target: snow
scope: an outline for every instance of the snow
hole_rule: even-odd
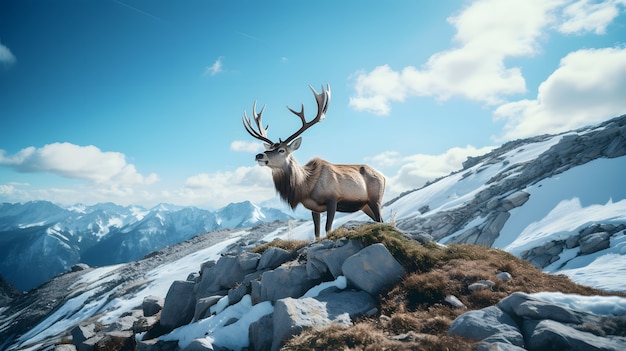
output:
[[[529,199],[525,205],[510,211],[511,217],[506,223],[493,246],[514,253],[518,253],[526,249],[534,243],[566,237],[577,233],[579,229],[592,223],[600,221],[604,223],[626,223],[626,187],[622,186],[623,181],[626,177],[626,156],[614,159],[598,159],[573,168],[554,177],[545,179],[540,182],[525,189],[530,195]]]
[[[28,224],[19,224],[16,226],[20,229],[26,229],[32,227],[36,227],[45,225],[46,222],[44,221],[39,221],[41,222],[37,222]]]
[[[559,142],[562,136],[556,136],[545,141],[526,145],[521,148],[516,148],[502,155],[502,161],[486,165],[484,163],[480,163],[468,169],[446,177],[399,199],[388,207],[383,208],[383,218],[390,218],[392,214],[397,218],[412,217],[419,217],[420,213],[418,209],[427,204],[432,212],[453,209],[472,199],[476,194],[488,187],[487,183],[492,177],[505,170],[532,160]],[[510,173],[509,177],[514,175]]]
[[[626,315],[626,298],[615,296],[600,296],[596,295],[592,296],[586,296],[574,294],[565,294],[558,292],[538,292],[530,295],[542,301],[550,303],[573,310],[595,314],[601,316],[615,316]]]
[[[626,291],[624,279],[626,276],[626,253],[622,246],[620,253],[605,253],[602,251],[595,255],[587,255],[591,261],[585,266],[581,266],[577,268],[565,269],[558,271],[558,273],[566,275],[576,282],[583,285],[592,286],[607,291]],[[573,260],[572,266],[582,262]]]
[[[178,346],[182,349],[186,348],[194,340],[201,339],[204,344],[221,346],[234,350],[241,350],[249,346],[248,330],[250,325],[264,316],[273,312],[274,308],[269,300],[252,306],[250,295],[245,295],[240,302],[230,306],[225,306],[228,302],[227,295],[219,301],[223,305],[217,308],[216,313],[209,317],[187,325],[179,327],[170,333],[160,337],[159,340],[178,340]],[[332,287],[343,289],[347,288],[347,281],[345,277],[341,276],[334,281],[322,283],[308,290],[301,298],[317,296],[323,290]],[[225,324],[234,319],[238,320],[230,325]]]
[[[118,319],[121,315],[142,304],[144,297],[152,295],[155,296],[165,297],[172,283],[177,280],[186,280],[187,276],[195,269],[198,270],[202,264],[207,261],[219,259],[220,253],[230,245],[234,243],[242,236],[248,233],[247,231],[239,231],[232,234],[230,239],[225,240],[214,245],[195,252],[170,263],[159,266],[147,273],[144,278],[148,283],[130,298],[126,297],[116,298],[110,301],[103,309],[109,311],[98,320],[105,324],[109,324]]]
[[[580,230],[595,223],[626,224],[626,188],[622,185],[626,176],[626,156],[614,159],[598,159],[521,189],[531,195],[523,206],[510,210],[511,215],[493,246],[519,256],[524,251],[553,240],[563,240],[578,234]],[[99,282],[116,279],[115,271],[119,266],[104,267],[87,273],[71,287],[79,289],[75,297],[19,339],[23,341],[36,342],[69,328],[82,319],[90,317],[99,311],[108,311],[98,320],[104,324],[112,323],[123,314],[140,305],[148,294],[165,297],[173,281],[183,280],[206,261],[219,259],[221,252],[248,232],[244,230],[232,234],[229,239],[153,269],[143,277],[148,283],[131,296],[118,297],[106,303],[113,290],[94,300],[90,300],[97,292]],[[509,151],[496,160],[482,162],[470,168],[441,179],[428,186],[410,193],[383,209],[383,218],[401,218],[426,216],[434,212],[453,209],[461,205],[489,186],[488,181],[499,174],[515,178],[523,163],[530,162],[559,142],[565,134]],[[217,345],[239,351],[249,345],[248,330],[250,324],[273,311],[270,301],[253,305],[247,294],[240,302],[229,306],[228,298],[224,296],[211,310],[214,315],[176,329],[160,338],[164,340],[178,340],[180,348],[186,348],[193,340],[200,339],[205,345]],[[563,250],[558,260],[545,268],[544,272],[566,275],[577,283],[609,291],[626,291],[626,235],[622,232],[611,236],[611,247],[592,254],[580,255],[579,247]],[[585,296],[548,292],[531,294],[538,299],[576,310],[601,315],[626,315],[626,298],[611,296]],[[314,240],[312,220],[296,224],[290,220],[287,225],[268,234],[262,240],[269,242],[278,238],[285,240]],[[313,297],[329,287],[347,288],[346,277],[340,276],[335,281],[323,283],[310,289],[301,297]],[[335,218],[334,229],[349,221],[364,221],[370,219],[361,212]],[[484,223],[485,217],[477,217],[466,228]],[[418,208],[429,205],[430,212],[422,215]],[[443,244],[463,230],[440,240]]]
[[[303,298],[308,297],[315,297],[319,295],[322,291],[331,287],[335,287],[341,290],[346,289],[347,285],[347,279],[343,276],[338,276],[334,281],[321,283],[315,286],[310,289],[302,296]]]
[[[521,252],[540,245],[551,240],[564,240],[573,235],[577,235],[580,230],[594,223],[599,222],[608,223],[612,222],[619,223],[626,223],[626,200],[622,200],[614,204],[611,199],[604,205],[595,204],[587,207],[582,206],[579,198],[573,198],[568,200],[563,200],[543,218],[539,221],[530,223],[517,237],[512,243],[504,247],[504,250],[519,256]]]
[[[119,268],[124,266],[124,264],[119,264],[117,265],[107,266],[95,269],[81,276],[81,278],[75,282],[70,286],[70,289],[74,289],[79,286],[84,285],[88,285],[87,289],[91,289],[101,284],[118,278],[119,276],[110,274]]]
[[[234,350],[241,350],[249,345],[248,330],[250,325],[265,315],[272,313],[274,308],[269,300],[252,306],[251,295],[245,295],[240,302],[230,306],[220,313],[201,320],[178,328],[170,333],[160,337],[159,340],[178,340],[178,344],[181,349],[185,349],[194,339],[206,339],[205,342],[212,345],[214,344]],[[234,324],[225,325],[233,319],[238,319]]]
[[[96,289],[91,289],[75,297],[70,299],[60,308],[19,338],[18,342],[28,341],[28,344],[34,343],[59,334],[71,328],[82,321],[95,315],[101,308],[113,291],[108,292],[94,301],[86,302],[99,291]]]

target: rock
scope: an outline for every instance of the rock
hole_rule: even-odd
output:
[[[567,308],[539,300],[526,293],[516,292],[498,302],[497,307],[510,314],[521,318],[538,320],[549,319],[564,323],[569,323],[580,324],[585,322],[595,324],[599,323],[599,319],[595,316],[585,313],[571,310]]]
[[[524,320],[523,327],[527,342],[527,348],[530,350],[567,350],[588,351],[623,351],[626,344],[626,338],[622,337],[602,337],[570,327],[552,320],[543,320],[539,321],[533,320]]]
[[[448,335],[455,335],[476,340],[482,340],[495,335],[513,345],[523,347],[524,345],[524,338],[514,319],[496,306],[491,306],[479,310],[469,311],[456,318],[452,323],[448,331]]]
[[[323,249],[314,250],[313,252],[308,251],[307,260],[307,271],[309,271],[308,266],[311,261],[317,262],[317,266],[326,268],[327,269],[323,272],[328,271],[336,278],[343,275],[342,266],[346,259],[356,253],[363,249],[363,245],[357,240],[340,240],[336,243],[331,242],[333,246],[326,247]]]
[[[504,210],[508,211],[512,209],[520,206],[524,204],[529,198],[530,194],[526,192],[522,191],[518,191],[501,200],[500,203]]]
[[[499,235],[501,230],[506,222],[509,218],[511,216],[509,212],[497,212],[497,214],[490,219],[487,224],[482,230],[480,235],[476,240],[474,244],[478,245],[491,246],[496,239]]]
[[[194,315],[192,321],[196,321],[205,318],[209,316],[208,312],[211,306],[215,305],[223,296],[219,295],[213,295],[213,296],[201,298],[197,300],[195,307]]]
[[[573,235],[571,236],[565,240],[565,246],[567,249],[571,249],[576,247],[579,246],[579,236],[577,235]]]
[[[294,299],[290,298],[281,299],[276,302],[273,318],[273,340],[271,350],[278,350],[285,340],[299,333],[305,329],[326,326],[332,324],[348,326],[352,325],[352,319],[363,315],[376,306],[376,301],[368,294],[362,291],[346,291],[326,294],[311,298]]]
[[[132,331],[114,331],[105,333],[103,337],[98,341],[96,343],[94,347],[94,351],[106,351],[110,350],[121,351],[135,351],[137,346],[137,342]]]
[[[243,279],[247,274],[252,272],[255,268],[244,269],[240,264],[240,255],[236,256],[224,256],[219,259],[217,263],[212,269],[215,273],[215,283],[222,289],[229,289],[233,287],[243,280]],[[245,266],[249,267],[252,265],[248,262]],[[246,262],[245,258],[242,262]],[[253,263],[256,260],[252,259]]]
[[[474,291],[490,289],[496,284],[493,281],[489,280],[481,280],[477,282],[469,285],[468,289],[473,292]]]
[[[213,265],[207,265],[202,267],[200,281],[197,287],[197,293],[198,297],[204,297],[212,295],[221,290],[233,288],[243,281],[244,277],[256,270],[260,256],[249,252],[245,252],[238,255],[231,255],[223,256]]]
[[[250,350],[268,350],[271,348],[273,337],[273,314],[270,313],[262,317],[257,321],[251,324],[249,329]]]
[[[339,240],[334,248],[328,251],[328,253],[322,257],[323,260],[326,264],[331,274],[336,278],[343,275],[342,266],[346,259],[364,248],[361,242],[357,240]]]
[[[407,231],[402,233],[409,238],[418,242],[424,244],[424,243],[433,242],[434,240],[433,236],[425,232],[421,231]]]
[[[279,299],[289,297],[300,297],[309,289],[320,282],[318,281],[309,279],[307,274],[305,265],[296,263],[292,264],[285,264],[273,270],[265,272],[262,276],[259,286],[254,284],[252,286],[254,296],[254,289],[261,288],[258,293],[259,301],[270,301],[274,302]]]
[[[136,311],[128,315],[125,315],[119,318],[109,325],[105,330],[108,331],[132,331],[133,327],[142,316],[142,312]]]
[[[466,309],[467,308],[457,297],[452,295],[449,295],[445,297],[445,302],[456,308],[462,309]]]
[[[247,271],[251,271],[256,269],[261,257],[261,254],[249,252],[243,252],[237,256],[239,265],[243,270]]]
[[[73,343],[77,348],[86,340],[96,335],[95,330],[95,324],[88,324],[86,325],[78,326],[72,329],[71,332]]]
[[[86,264],[82,263],[80,263],[73,265],[70,269],[71,272],[76,272],[86,270],[90,268],[90,266]]]
[[[154,316],[150,316],[152,317],[140,317],[133,325],[131,330],[136,334],[140,333],[144,333],[151,329],[156,325],[158,321],[156,317]]]
[[[54,351],[77,351],[77,349],[75,345],[71,344],[59,344],[54,346]]]
[[[385,289],[397,284],[403,277],[405,273],[403,268],[387,249],[383,244],[373,244],[346,259],[342,267],[342,271],[349,282],[361,290],[365,291],[374,296],[377,295]]]
[[[138,341],[137,351],[175,351],[179,349],[177,341],[166,341],[155,339],[150,339],[152,340]]]
[[[196,339],[190,342],[188,346],[183,349],[183,351],[214,351],[214,348],[212,344],[208,339],[204,338],[200,339]]]
[[[90,338],[86,340],[83,341],[83,342],[76,346],[78,350],[79,351],[94,351],[96,343],[102,339],[104,337],[101,335],[95,335]]]
[[[187,281],[174,281],[170,287],[166,296],[164,305],[161,314],[160,325],[167,329],[172,329],[188,323],[193,319],[195,308],[195,304],[194,283]]]
[[[234,304],[238,302],[248,293],[248,289],[249,285],[248,285],[241,284],[229,290],[228,289],[228,294],[229,304]]]
[[[496,278],[497,278],[503,281],[503,282],[507,282],[512,279],[512,277],[510,273],[506,272],[501,272],[496,274]]]
[[[610,247],[610,234],[607,232],[597,232],[581,237],[579,242],[580,248],[580,253],[584,255],[593,253]]]
[[[189,281],[197,282],[198,281],[200,277],[200,273],[198,272],[192,272],[187,276],[186,280]]]
[[[516,346],[506,342],[502,342],[498,341],[499,342],[483,342],[478,345],[475,349],[475,351],[526,351],[526,349],[522,347]]]
[[[588,326],[600,326],[607,325],[602,317],[588,313],[577,311],[549,302],[541,300],[535,296],[520,292],[516,292],[501,300],[497,305],[488,307],[479,311],[466,312],[453,321],[448,332],[452,335],[458,335],[482,341],[476,350],[520,350],[509,345],[524,347],[529,350],[622,350],[626,344],[626,337],[611,335],[601,336],[584,331],[589,330]],[[603,327],[600,334],[616,333],[616,330]],[[510,321],[517,321],[521,324],[521,329],[514,322],[511,325]],[[520,334],[525,344],[520,343]],[[576,299],[576,294],[571,297]]]
[[[319,279],[328,272],[328,267],[322,258],[330,248],[334,246],[334,242],[330,240],[323,240],[309,246],[306,251],[307,252],[306,271],[310,279]]]
[[[151,295],[144,297],[142,304],[143,315],[147,317],[153,316],[157,314],[158,312],[162,310],[164,303],[164,299],[160,297]]]
[[[281,248],[275,247],[269,247],[261,256],[260,260],[258,264],[258,270],[270,269],[274,269],[293,258],[294,258],[294,254],[293,254],[288,251]]]

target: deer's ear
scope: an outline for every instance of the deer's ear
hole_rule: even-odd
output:
[[[288,145],[290,152],[296,151],[300,147],[302,140],[302,138],[301,137],[297,137],[292,143]]]
[[[270,151],[272,149],[272,145],[267,143],[263,143],[264,148],[265,146],[266,151]]]

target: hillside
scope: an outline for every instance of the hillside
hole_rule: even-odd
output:
[[[45,282],[56,275],[69,271],[73,265],[81,263],[96,267],[135,261],[152,252],[188,239],[199,234],[226,228],[240,228],[253,226],[260,223],[292,219],[291,215],[276,209],[258,206],[248,201],[231,204],[215,211],[210,211],[193,207],[185,207],[163,204],[147,209],[137,206],[121,206],[110,203],[105,203],[89,206],[79,204],[68,207],[62,207],[46,201],[35,201],[22,204],[0,204],[0,258],[0,275],[21,291],[27,291]]]
[[[431,349],[442,349],[457,344],[460,351],[476,344],[446,334],[463,311],[450,307],[446,297],[454,296],[469,310],[483,311],[517,292],[529,293],[534,303],[572,315],[572,310],[593,314],[592,323],[576,325],[610,344],[616,342],[622,347],[624,303],[626,263],[624,245],[626,234],[626,189],[621,185],[626,175],[626,115],[598,125],[557,135],[547,135],[508,143],[486,155],[468,160],[462,169],[385,204],[383,217],[394,226],[362,226],[366,217],[358,213],[336,219],[331,240],[309,244],[313,238],[312,222],[277,222],[256,227],[205,234],[152,254],[134,263],[88,269],[62,275],[21,297],[0,310],[0,339],[5,341],[1,349],[42,348],[53,343],[68,342],[73,327],[94,324],[109,326],[134,314],[149,296],[165,298],[164,314],[168,309],[168,291],[176,287],[198,291],[201,287],[212,296],[193,296],[193,305],[209,303],[202,299],[220,295],[222,303],[213,310],[218,314],[177,325],[184,331],[165,331],[161,344],[176,340],[180,347],[209,334],[216,346],[227,346],[233,335],[240,335],[270,309],[267,303],[252,303],[254,294],[267,294],[253,287],[259,284],[272,291],[284,290],[294,284],[270,284],[271,276],[292,266],[304,271],[296,276],[309,276],[311,268],[324,267],[311,260],[312,252],[337,249],[353,241],[346,239],[369,228],[384,228],[385,235],[378,237],[401,265],[405,273],[403,281],[369,295],[375,299],[376,312],[369,311],[349,320],[351,327],[347,329],[318,329],[302,334],[286,347],[329,347],[347,346],[360,349],[359,342],[391,348],[416,344],[428,350],[427,343],[439,340]],[[338,294],[364,290],[355,281],[356,277],[340,270],[304,282],[306,288],[289,296],[295,299],[308,297],[321,299],[322,290],[329,288]],[[300,243],[288,265],[258,270],[259,258],[248,253],[275,239]],[[202,278],[210,276],[211,268],[229,262],[244,262],[252,276],[213,286]],[[490,281],[488,288],[475,290],[468,287],[483,281]],[[583,295],[610,296],[592,301],[577,297]],[[497,273],[509,273],[513,278],[506,281],[496,277]],[[557,291],[566,295],[538,293]],[[382,268],[378,260],[377,264],[372,273]],[[407,260],[406,252],[417,255]]]

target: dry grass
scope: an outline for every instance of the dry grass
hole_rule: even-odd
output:
[[[261,254],[271,247],[276,247],[281,248],[292,253],[309,244],[309,241],[305,240],[284,240],[277,238],[270,242],[257,246],[250,251]]]
[[[341,227],[326,237],[333,240],[343,237],[360,240],[364,245],[383,243],[408,272],[402,282],[378,296],[381,314],[376,318],[359,320],[350,328],[334,326],[306,331],[291,340],[284,346],[284,350],[401,350],[409,349],[428,350],[470,350],[476,345],[474,341],[448,336],[447,331],[453,320],[467,310],[452,307],[444,301],[446,296],[453,295],[460,299],[469,310],[479,309],[493,305],[505,297],[516,291],[531,293],[543,291],[555,291],[584,295],[615,295],[573,283],[569,278],[561,275],[547,275],[527,262],[498,249],[472,245],[452,245],[445,247],[434,244],[422,245],[415,241],[407,239],[393,227],[385,224],[373,224],[350,230]],[[483,279],[489,279],[495,283],[491,290],[469,292],[468,285]],[[507,282],[503,282],[494,276],[500,272],[509,272],[513,278]],[[614,321],[618,330],[623,326],[624,321]]]

